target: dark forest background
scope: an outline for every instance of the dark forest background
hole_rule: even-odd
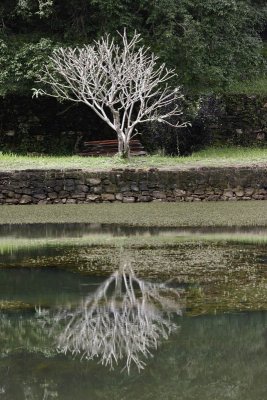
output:
[[[126,26],[129,35],[136,31],[141,33],[145,44],[160,56],[160,60],[178,71],[178,82],[186,93],[185,119],[192,121],[192,128],[180,132],[166,127],[149,125],[143,128],[142,140],[150,151],[162,150],[170,154],[187,154],[204,145],[217,143],[236,144],[262,144],[267,134],[266,118],[267,106],[267,67],[267,0],[84,0],[1,0],[0,7],[0,151],[59,153],[67,154],[79,151],[83,138],[92,139],[113,137],[113,133],[85,107],[58,103],[50,99],[32,100],[31,89],[36,86],[36,75],[56,46],[81,46],[85,43],[90,43],[107,32],[114,36]]]

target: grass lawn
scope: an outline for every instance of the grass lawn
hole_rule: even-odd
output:
[[[220,167],[229,166],[262,165],[267,164],[267,148],[252,148],[230,147],[228,148],[211,148],[194,153],[188,157],[166,157],[157,155],[142,157],[134,157],[129,160],[122,160],[117,157],[91,157],[69,156],[23,156],[12,154],[0,154],[0,170],[4,171],[30,169],[70,169],[107,170],[113,168],[170,168],[168,167],[182,169],[199,167],[214,166]]]
[[[110,204],[55,205],[43,205],[5,206],[0,206],[0,224],[41,223],[86,223],[109,224],[122,224],[136,226],[165,226],[169,227],[208,226],[256,226],[267,227],[267,203],[264,201],[256,201],[244,202],[240,202],[212,202],[190,203],[154,203],[124,204],[120,203]]]

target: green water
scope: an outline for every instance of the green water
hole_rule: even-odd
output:
[[[204,230],[193,229],[186,230],[132,229],[123,226],[76,225],[5,226],[0,229],[0,325],[0,400],[101,399],[124,400],[133,399],[226,400],[264,400],[267,396],[267,250],[264,240],[243,241],[244,236],[265,238],[265,229],[226,230],[220,229]],[[106,358],[112,348],[119,363],[113,358],[113,370]],[[94,329],[91,337],[88,329]],[[138,369],[139,361],[144,369]],[[130,367],[125,366],[128,358]],[[217,235],[223,235],[222,241]]]

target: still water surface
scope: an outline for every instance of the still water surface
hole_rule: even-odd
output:
[[[170,248],[158,241],[144,250],[144,236],[181,236],[181,231],[132,231],[132,235],[142,238],[142,246],[135,241],[126,248],[115,248],[112,240],[96,251],[95,234],[103,235],[103,227],[95,226],[70,227],[50,226],[39,227],[1,228],[2,248],[0,259],[0,400],[48,400],[52,399],[73,400],[103,399],[120,400],[126,399],[235,400],[264,400],[267,396],[267,309],[264,297],[267,289],[266,280],[265,244],[234,245],[207,247],[200,238],[194,245],[183,242],[172,243]],[[138,266],[145,263],[153,269],[151,261],[157,252],[161,268],[170,266],[170,274],[181,273],[179,266],[184,265],[184,269],[199,266],[189,278],[184,274],[182,279],[161,279],[157,268],[153,275]],[[221,265],[222,260],[216,258],[221,251],[227,270],[236,256],[234,267],[243,273],[236,274],[236,281],[245,276],[245,284],[235,285],[235,278],[222,286],[221,275],[210,273],[207,280],[207,269],[214,270],[216,262]],[[85,272],[73,267],[93,256],[94,262],[103,264],[112,251],[118,253],[118,258],[99,274],[91,266]],[[78,237],[94,235],[94,245],[88,249],[85,244],[76,242],[70,246],[67,238]],[[131,228],[117,227],[111,232],[104,226],[104,233],[112,237],[131,236]],[[55,237],[64,239],[64,245],[46,243]],[[206,304],[208,299],[212,304],[211,308],[195,306],[200,300]],[[256,297],[262,301],[261,309],[254,307],[252,300]],[[201,233],[192,228],[189,232],[200,235],[213,234],[215,230]],[[31,240],[46,239],[40,248],[40,242],[24,243],[25,238]],[[233,303],[229,309],[225,303],[238,297],[238,306]],[[213,307],[214,303],[219,301],[225,306],[218,309]],[[231,284],[231,294],[227,297],[224,291]],[[201,261],[196,259],[196,254],[207,254]],[[71,267],[64,265],[72,254]],[[246,269],[242,269],[245,260],[250,260]],[[253,263],[253,277],[249,269],[250,263]],[[254,235],[256,231],[245,231],[249,235]],[[192,284],[192,276],[198,277]],[[230,257],[226,257],[231,246]],[[253,290],[259,286],[261,291]],[[244,253],[252,258],[243,257]],[[251,311],[247,311],[249,303]]]

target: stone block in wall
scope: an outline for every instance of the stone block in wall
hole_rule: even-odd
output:
[[[74,186],[75,182],[75,180],[73,179],[65,179],[65,177],[63,181],[65,187],[66,186]]]
[[[122,193],[124,197],[136,197],[138,194],[134,192],[130,191],[126,192],[124,192]]]
[[[109,184],[110,183],[112,184],[115,185],[117,184],[116,175],[112,170],[108,175]]]
[[[104,187],[104,191],[107,193],[116,193],[118,190],[117,186],[114,184],[112,184],[108,183],[110,184]]]
[[[148,190],[148,186],[147,182],[142,181],[140,182],[139,183],[139,187],[140,191],[144,191]]]
[[[148,171],[146,169],[140,168],[136,170],[137,174],[137,181],[140,182],[142,181],[146,182],[148,178]]]
[[[115,184],[118,184],[116,185],[120,184],[121,180],[122,182],[122,174],[123,170],[120,170],[120,172],[114,172],[115,180]]]
[[[122,201],[123,200],[123,196],[122,193],[118,193],[115,195],[115,199],[118,201]]]
[[[28,195],[32,195],[33,193],[33,189],[24,188],[26,189],[23,188],[21,192],[23,194]]]
[[[150,168],[147,178],[147,187],[150,188],[158,188],[159,184],[160,184],[160,180],[159,175],[157,170],[151,169]]]
[[[58,198],[62,198],[60,199],[64,198],[68,198],[70,196],[68,191],[64,190],[60,191],[58,194]]]
[[[130,186],[131,191],[135,192],[139,192],[139,188],[136,182],[133,182]]]
[[[245,188],[244,191],[245,196],[252,196],[253,192],[254,194],[255,189],[250,187],[249,188]]]
[[[209,171],[209,178],[207,184],[212,187],[214,188],[215,186],[218,187],[226,187],[231,186],[233,185],[229,185],[229,178],[225,170],[223,174],[222,174],[220,169],[218,168],[219,169],[214,169],[214,171]]]
[[[63,185],[56,185],[58,186],[54,186],[53,188],[55,192],[58,192],[62,190],[63,189]]]
[[[44,181],[42,180],[33,180],[35,181],[30,181],[30,187],[38,188],[42,188],[44,185]],[[55,184],[55,182],[53,185],[54,188]]]
[[[30,181],[22,181],[22,180],[18,182],[17,186],[21,188],[26,188],[30,186]]]
[[[56,176],[61,177],[62,180],[70,179],[74,179],[75,181],[80,180],[84,181],[85,177],[85,176],[82,170],[64,170],[66,171],[62,171],[61,175],[59,174]]]
[[[123,197],[123,198],[122,202],[125,203],[133,203],[137,200],[136,199],[135,197]]]
[[[98,195],[93,195],[91,194],[86,196],[86,201],[89,202],[95,202],[99,200],[100,200],[100,196]]]
[[[110,193],[105,193],[101,195],[102,202],[103,201],[114,201],[115,199],[115,195]]]
[[[218,195],[214,194],[213,195],[209,195],[207,198],[208,201],[218,201],[219,200],[221,196],[217,194]]]
[[[148,188],[149,189],[153,189],[151,190],[156,189],[154,190],[158,189],[159,189],[159,183],[155,181],[151,181],[153,182],[148,182],[147,186]]]
[[[152,194],[152,190],[143,190],[145,191],[141,191],[141,195],[148,196],[146,195],[151,195]]]
[[[257,194],[253,194],[252,197],[254,200],[264,200],[265,198],[265,196],[263,195]]]
[[[31,196],[25,195],[24,194],[21,198],[19,203],[22,204],[30,204],[32,201],[33,200]]]
[[[15,194],[16,193],[12,191],[8,191],[6,194],[7,197],[9,198],[13,198]]]
[[[175,197],[184,197],[186,195],[186,191],[184,190],[179,189],[175,189],[174,192]]]
[[[243,187],[247,187],[251,185],[251,181],[257,184],[262,184],[265,180],[267,183],[267,178],[266,176],[267,172],[267,168],[264,173],[263,169],[255,168],[255,171],[254,168],[248,169],[250,168],[242,168],[237,175],[238,177],[238,184]]]
[[[123,193],[125,192],[129,192],[130,190],[130,185],[125,184],[119,188],[119,191]]]
[[[58,194],[56,192],[52,192],[48,194],[48,198],[52,200],[57,199],[58,198]]]
[[[31,188],[32,195],[39,194],[46,194],[45,189],[46,188],[33,188],[32,190]],[[19,193],[23,193],[24,191],[23,189],[19,189],[19,191],[17,188],[16,192]]]
[[[75,190],[78,190],[76,191],[87,193],[89,190],[88,186],[84,184],[78,184],[77,186],[76,184]]]
[[[82,192],[78,193],[74,193],[73,195],[72,193],[70,197],[73,199],[85,199],[86,195],[86,193]]]
[[[33,197],[38,200],[42,200],[46,199],[47,196],[44,194],[33,194]]]
[[[101,184],[101,179],[99,178],[87,178],[86,181],[88,185],[93,186],[97,186]]]
[[[152,194],[153,198],[158,199],[166,199],[166,197],[167,197],[165,192],[155,191],[153,191]]]
[[[199,188],[197,189],[196,189],[193,191],[194,195],[199,195],[199,196],[204,194],[204,189],[200,188]]]
[[[261,189],[256,190],[257,194],[261,194],[265,195],[267,192],[267,190],[263,188],[259,188]]]
[[[153,199],[153,197],[148,195],[140,195],[139,197],[138,195],[137,201],[140,202],[151,202]]]
[[[5,200],[5,204],[13,205],[22,204],[27,204],[25,203],[20,203],[18,199],[12,199],[10,198]]]
[[[133,168],[126,168],[123,172],[122,177],[123,175],[123,180],[128,182],[131,181],[135,180],[136,174],[136,170]]]
[[[165,190],[164,193],[165,193],[167,197],[174,197],[173,192],[172,190]]]
[[[234,196],[234,192],[233,191],[229,189],[225,189],[223,192],[223,196],[227,198],[230,198]]]
[[[240,190],[235,191],[236,196],[239,197],[243,197],[244,195],[244,190],[242,189],[238,189]]]
[[[223,190],[221,188],[215,187],[214,190],[214,194],[217,195],[222,195],[223,194]]]
[[[91,193],[97,194],[101,194],[103,192],[102,187],[103,186],[94,186],[96,187],[91,187],[90,190]]]
[[[189,170],[181,171],[179,175],[179,177],[181,185],[187,184],[185,185],[189,186],[192,186],[192,183],[195,183],[198,179],[200,176],[202,170],[200,169],[191,169]]]
[[[74,192],[75,190],[75,185],[63,185],[62,190],[63,191],[70,192]]]

